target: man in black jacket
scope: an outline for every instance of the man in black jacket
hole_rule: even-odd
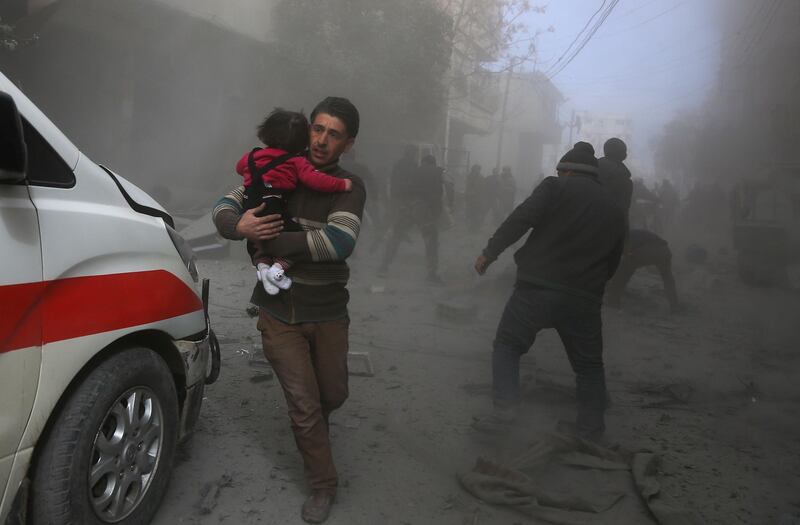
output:
[[[599,181],[623,210],[627,217],[629,213],[632,201],[633,185],[630,171],[623,162],[627,157],[627,146],[621,139],[614,137],[606,141],[604,145],[604,157],[598,160],[598,173]]]
[[[529,351],[540,329],[555,328],[564,344],[570,364],[575,372],[578,407],[575,431],[582,437],[597,438],[603,433],[606,396],[602,351],[601,301],[606,283],[615,272],[624,245],[626,222],[624,213],[597,180],[597,162],[591,144],[579,142],[557,164],[558,177],[547,177],[523,203],[515,209],[494,234],[475,263],[475,269],[481,275],[502,252],[532,229],[526,243],[514,254],[518,269],[515,289],[504,310],[493,345],[493,400],[496,409],[489,422],[503,424],[512,422],[519,402],[519,364],[521,356]]]

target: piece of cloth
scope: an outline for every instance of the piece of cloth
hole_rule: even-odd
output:
[[[265,309],[273,316],[287,323],[297,323],[336,320],[346,317],[349,294],[346,287],[350,271],[345,261],[352,252],[359,234],[366,194],[362,181],[358,177],[334,165],[319,169],[335,177],[352,179],[353,191],[344,193],[320,193],[301,185],[288,197],[287,210],[303,228],[303,232],[284,232],[276,239],[265,243],[265,250],[275,257],[284,258],[293,261],[293,265],[287,273],[294,283],[290,289],[275,296],[268,296],[259,283],[255,288],[250,301]],[[243,186],[230,192],[215,204],[212,218],[220,234],[227,239],[241,239],[235,229],[242,212]]]
[[[606,392],[603,359],[602,325],[600,305],[593,300],[554,290],[518,282],[502,314],[493,345],[492,363],[493,383],[493,400],[498,407],[513,406],[520,402],[519,367],[520,359],[532,346],[539,331],[548,328],[555,328],[564,345],[570,363],[576,375],[576,388],[577,406],[576,429],[582,436],[600,435],[605,430],[604,419]]]
[[[297,156],[290,158],[279,165],[263,174],[261,178],[264,184],[276,189],[289,190],[294,190],[297,186],[298,181],[304,185],[314,190],[324,192],[340,192],[345,191],[345,183],[343,179],[331,176],[315,168],[305,157]],[[256,168],[263,168],[278,157],[285,155],[287,151],[270,147],[260,149],[254,152],[253,158]],[[247,152],[236,164],[236,172],[243,177],[245,188],[250,187],[255,182],[248,166],[248,158],[251,152]]]
[[[627,219],[631,207],[633,188],[633,184],[630,171],[623,162],[606,157],[604,157],[598,160],[599,171],[598,169],[599,180],[601,184],[606,190],[624,213]]]
[[[570,176],[547,177],[524,202],[517,206],[489,240],[482,254],[493,260],[526,233],[532,230],[525,243],[514,255],[517,266],[517,279],[541,286],[557,289],[601,301],[606,281],[614,274],[623,248],[626,228],[624,215],[593,175],[578,174]]]
[[[671,266],[672,254],[666,241],[655,234],[646,230],[631,229],[629,239],[618,269],[607,285],[606,297],[609,304],[619,304],[623,292],[636,270],[643,267],[652,266],[656,267],[662,279],[666,296],[672,310],[679,308],[676,285]]]
[[[517,511],[530,517],[562,525],[581,525],[596,524],[599,516],[617,504],[625,495],[623,490],[605,487],[593,487],[589,490],[579,490],[585,486],[580,484],[567,491],[553,489],[541,466],[558,460],[560,454],[573,450],[592,455],[598,460],[609,461],[609,457],[618,457],[611,451],[603,451],[598,454],[599,447],[592,447],[587,442],[561,435],[552,435],[533,443],[526,453],[504,465],[479,457],[472,470],[458,475],[461,485],[477,498],[488,503],[513,507]]]
[[[657,467],[660,459],[656,454],[643,452],[634,455],[632,463],[632,474],[640,495],[660,525],[700,525],[704,522],[693,512],[684,508],[667,495],[661,492],[661,488],[656,476],[658,471]]]
[[[347,364],[349,319],[345,318],[334,321],[296,324],[287,324],[273,317],[261,309],[257,326],[261,333],[264,353],[282,387],[287,403],[289,416],[297,447],[302,455],[306,480],[311,489],[337,489],[338,476],[333,460],[329,435],[329,415],[342,405],[348,396],[348,373]]]
[[[471,471],[457,475],[461,485],[474,496],[488,503],[512,507],[516,511],[535,519],[562,525],[594,525],[600,523],[650,523],[654,520],[661,525],[699,525],[700,521],[696,513],[682,508],[661,491],[656,477],[658,456],[651,453],[631,453],[609,449],[576,437],[563,434],[547,434],[531,443],[523,453],[503,465],[480,457]],[[639,509],[637,505],[619,505],[631,487],[631,473],[635,484],[637,493],[646,508]],[[603,472],[600,476],[582,476],[588,469]],[[556,474],[564,488],[559,489],[553,480]]]

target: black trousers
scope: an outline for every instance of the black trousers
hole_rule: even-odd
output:
[[[556,329],[564,345],[568,359],[576,376],[577,411],[576,426],[579,434],[588,436],[601,433],[605,430],[604,415],[606,403],[606,390],[603,360],[601,305],[599,301],[551,289],[536,287],[526,283],[518,282],[504,310],[493,345],[492,367],[493,371],[493,394],[495,405],[502,408],[516,405],[520,402],[519,369],[520,358],[531,348],[539,331],[548,328]]]

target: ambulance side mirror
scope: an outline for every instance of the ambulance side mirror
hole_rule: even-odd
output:
[[[14,101],[10,95],[4,92],[0,92],[0,183],[18,183],[25,179],[27,164],[27,151],[24,139],[21,119]]]

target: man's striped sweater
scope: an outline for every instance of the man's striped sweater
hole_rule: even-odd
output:
[[[332,176],[352,179],[353,191],[344,193],[324,193],[311,190],[301,185],[289,195],[287,206],[289,214],[305,229],[301,232],[284,232],[276,239],[265,244],[268,254],[290,260],[293,264],[287,273],[293,280],[293,287],[274,296],[267,295],[259,282],[255,285],[251,300],[274,317],[290,324],[327,321],[346,317],[349,294],[346,287],[350,272],[345,260],[352,252],[359,234],[366,193],[360,178],[334,165],[320,170]],[[216,203],[212,215],[215,226],[223,237],[234,240],[241,240],[235,229],[243,210],[243,186],[230,192]]]

